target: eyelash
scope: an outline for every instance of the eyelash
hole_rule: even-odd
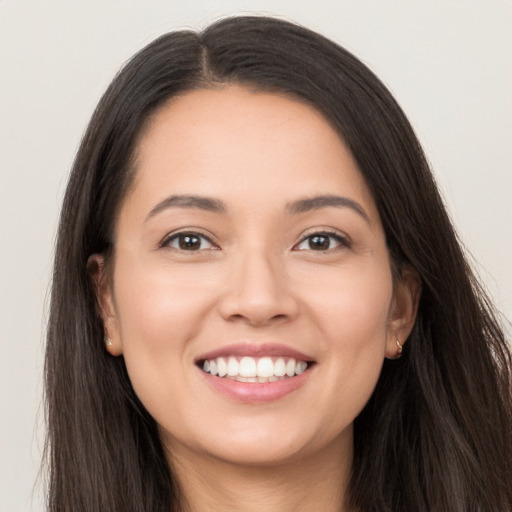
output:
[[[198,252],[202,250],[218,250],[220,249],[210,238],[203,234],[198,232],[192,231],[183,231],[181,232],[175,233],[165,238],[161,244],[162,249],[163,247],[170,248],[178,250],[182,252]],[[212,247],[211,248],[203,249],[200,248],[191,250],[180,247],[172,247],[172,242],[177,241],[179,245],[181,236],[184,238],[187,237],[199,239],[199,243],[205,242],[209,243]]]
[[[316,231],[306,236],[299,242],[292,247],[292,250],[307,250],[317,252],[323,252],[332,251],[341,248],[351,248],[351,243],[349,238],[336,232],[328,231]],[[182,231],[166,237],[160,245],[160,247],[172,248],[184,252],[198,252],[204,250],[221,250],[209,237],[201,233],[193,231]],[[310,245],[308,248],[298,248],[303,244],[307,242],[311,243],[314,237],[323,237],[328,239],[328,248],[313,249]],[[182,241],[187,244],[186,237],[194,238],[199,240],[199,246],[193,249],[180,247],[172,247],[172,243],[177,242],[180,246]],[[201,248],[202,242],[210,243],[211,247]],[[334,240],[337,245],[331,248],[331,240]]]
[[[351,243],[348,237],[342,235],[336,232],[328,231],[315,231],[305,237],[298,243],[293,246],[293,249],[298,250],[306,250],[318,252],[324,252],[338,250],[341,248],[351,248]],[[328,239],[333,239],[337,243],[337,247],[330,247],[331,243],[329,241],[329,247],[325,249],[314,249],[310,247],[306,249],[296,249],[309,240],[310,244],[314,237],[324,237]]]

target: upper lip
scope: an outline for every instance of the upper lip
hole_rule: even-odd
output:
[[[256,344],[248,342],[241,342],[220,347],[203,354],[196,358],[196,363],[206,360],[215,359],[219,357],[240,356],[258,357],[271,356],[278,356],[292,358],[303,361],[310,362],[315,361],[312,357],[298,350],[283,344],[275,343]]]

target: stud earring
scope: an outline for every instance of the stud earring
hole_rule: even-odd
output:
[[[398,357],[400,357],[402,353],[403,349],[403,348],[399,341],[398,336],[396,339],[396,343],[398,348],[397,351]]]
[[[113,343],[111,338],[107,337],[105,339],[105,344],[109,347],[111,347]]]

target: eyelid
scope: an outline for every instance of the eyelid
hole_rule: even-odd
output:
[[[191,228],[180,228],[169,233],[165,236],[159,244],[159,248],[170,248],[169,243],[176,238],[181,235],[193,235],[198,237],[206,241],[214,247],[200,250],[219,250],[220,248],[218,244],[213,240],[213,237],[202,232],[200,228],[193,227]],[[200,252],[198,251],[182,251],[185,252]]]
[[[352,245],[352,241],[349,236],[339,231],[332,228],[327,229],[323,228],[316,228],[311,230],[305,234],[302,235],[300,239],[297,243],[293,245],[292,250],[313,250],[311,249],[295,249],[300,245],[306,241],[309,238],[316,235],[321,235],[334,238],[340,244],[333,248],[326,249],[325,251],[316,251],[319,252],[324,252],[333,251],[340,248],[340,246],[344,248],[350,248]]]

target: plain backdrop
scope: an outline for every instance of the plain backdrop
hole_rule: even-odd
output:
[[[122,63],[145,44],[166,31],[182,27],[201,28],[220,17],[236,13],[272,14],[299,22],[339,42],[365,61],[387,84],[408,115],[429,157],[460,237],[476,261],[474,265],[505,316],[512,319],[512,167],[512,0],[291,0],[152,1],[66,0],[0,0],[0,512],[43,511],[40,489],[34,487],[40,462],[43,434],[41,400],[42,355],[54,239],[61,200],[75,152],[96,102]]]

